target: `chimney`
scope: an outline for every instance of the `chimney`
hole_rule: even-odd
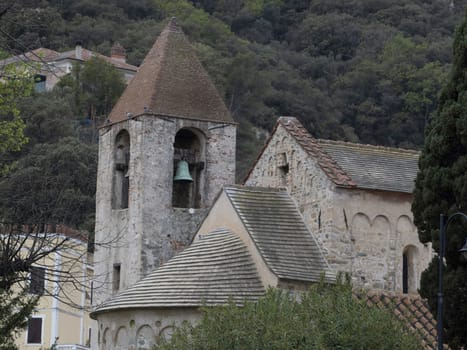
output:
[[[82,60],[83,59],[82,56],[82,45],[81,41],[77,41],[76,43],[75,50],[75,55],[76,59]]]
[[[111,59],[125,63],[126,63],[126,51],[123,46],[122,46],[117,42],[112,46],[111,51]]]

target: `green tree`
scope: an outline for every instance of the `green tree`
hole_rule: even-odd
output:
[[[30,94],[32,89],[33,78],[29,69],[22,65],[10,65],[2,68],[0,72],[0,164],[0,174],[6,171],[10,158],[9,154],[20,150],[22,146],[28,142],[27,138],[24,134],[25,124],[20,115],[20,111],[18,108],[18,103],[21,98]]]
[[[271,289],[257,302],[247,302],[241,307],[232,302],[225,306],[210,308],[204,308],[202,318],[196,326],[185,324],[175,331],[169,343],[162,342],[160,349],[168,350],[173,349],[269,349],[273,350],[294,349],[419,349],[421,345],[418,336],[410,332],[390,311],[368,306],[365,301],[354,297],[350,283],[339,283],[335,285],[328,285],[321,283],[313,285],[308,292],[298,295],[290,294],[284,291]]]
[[[417,176],[413,205],[414,221],[418,228],[420,240],[424,242],[433,242],[434,249],[439,253],[439,214],[451,214],[458,211],[464,211],[467,206],[467,112],[466,108],[467,104],[467,12],[464,19],[457,31],[453,47],[454,59],[449,79],[440,96],[438,109],[427,129],[425,144],[419,162],[420,170]],[[449,225],[446,237],[445,295],[446,295],[444,322],[448,343],[453,348],[467,347],[467,334],[464,327],[467,322],[467,265],[456,251],[462,246],[466,231],[467,223],[457,219]],[[435,258],[428,268],[422,275],[420,292],[422,296],[427,297],[433,312],[437,306],[436,294],[437,284],[437,258]]]
[[[99,116],[109,114],[113,106],[119,98],[125,87],[125,83],[121,74],[109,63],[98,57],[93,57],[82,65],[77,64],[73,68],[72,74],[59,82],[59,87],[63,88],[67,86],[71,87],[75,96],[75,111],[84,117]]]
[[[20,116],[20,110],[18,107],[19,100],[23,97],[28,96],[32,91],[33,78],[26,66],[20,65],[2,67],[0,77],[0,175],[6,173],[11,160],[10,153],[19,151],[28,140],[24,134],[25,124]],[[25,291],[20,291],[16,293],[11,290],[12,285],[8,282],[12,278],[5,278],[6,267],[12,266],[8,264],[7,251],[7,247],[3,244],[5,240],[0,238],[0,349],[16,349],[14,342],[19,333],[27,325],[27,320],[37,303],[37,298],[29,296]],[[6,275],[10,275],[7,271]]]
[[[74,138],[68,136],[53,144],[37,144],[30,153],[19,160],[16,168],[7,176],[0,180],[0,197],[3,199],[0,204],[0,216],[4,221],[12,223],[51,223],[64,224],[78,228],[88,228],[88,220],[94,215],[95,207],[94,198],[96,179],[97,157],[96,145],[85,144]]]
[[[28,318],[32,313],[38,301],[38,297],[32,297],[24,291],[20,293],[12,293],[11,290],[0,288],[0,350],[12,350],[16,349],[15,340],[24,329],[27,326]]]

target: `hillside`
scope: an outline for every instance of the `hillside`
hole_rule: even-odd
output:
[[[172,0],[109,0],[105,2],[94,0],[29,0],[21,2],[6,0],[0,7],[0,47],[3,56],[24,52],[41,46],[57,50],[71,49],[78,40],[85,47],[108,55],[113,43],[118,42],[126,48],[129,63],[139,64],[169,17],[176,16],[178,23],[189,37],[204,65],[214,80],[234,118],[239,122],[238,141],[238,179],[242,178],[277,117],[281,115],[296,116],[315,137],[400,147],[417,148],[422,145],[424,129],[436,107],[438,94],[449,70],[453,34],[467,1],[441,0],[351,0],[347,1],[329,0]],[[62,89],[61,95],[50,98],[45,106],[53,120],[60,121],[60,113],[67,113],[70,125],[83,117],[79,109],[70,110]],[[55,126],[45,122],[42,127],[51,128]],[[28,132],[38,132],[33,126]]]

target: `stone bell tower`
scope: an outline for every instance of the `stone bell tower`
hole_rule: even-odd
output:
[[[165,262],[189,243],[198,225],[223,185],[234,183],[236,125],[215,87],[200,63],[184,34],[172,19],[160,35],[146,57],[141,66],[110,114],[107,123],[100,129],[98,174],[96,199],[95,302],[101,302],[115,293],[133,284],[154,268]]]

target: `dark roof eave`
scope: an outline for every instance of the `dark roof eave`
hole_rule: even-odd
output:
[[[232,125],[238,125],[239,123],[234,121],[230,122],[231,121],[218,121],[210,119],[205,119],[188,117],[184,116],[173,115],[154,113],[149,112],[145,112],[140,114],[134,115],[129,118],[113,122],[108,123],[98,127],[98,129],[102,129],[103,128],[112,126],[126,121],[129,120],[135,119],[142,116],[152,116],[157,117],[162,119],[167,118],[173,118],[180,119],[193,120],[207,122],[223,124]]]
[[[137,309],[142,310],[140,309],[149,310],[165,310],[177,308],[178,309],[198,309],[201,307],[206,306],[202,304],[198,305],[183,305],[161,306],[145,306],[133,307],[129,306],[119,307],[105,308],[101,310],[96,310],[92,311],[89,315],[91,319],[97,320],[97,315],[114,312],[119,311],[127,311]]]
[[[357,186],[350,186],[340,185],[336,184],[336,187],[339,188],[354,190],[362,190],[375,192],[392,193],[396,193],[408,195],[413,195],[413,191],[398,190],[369,187],[356,185]]]

